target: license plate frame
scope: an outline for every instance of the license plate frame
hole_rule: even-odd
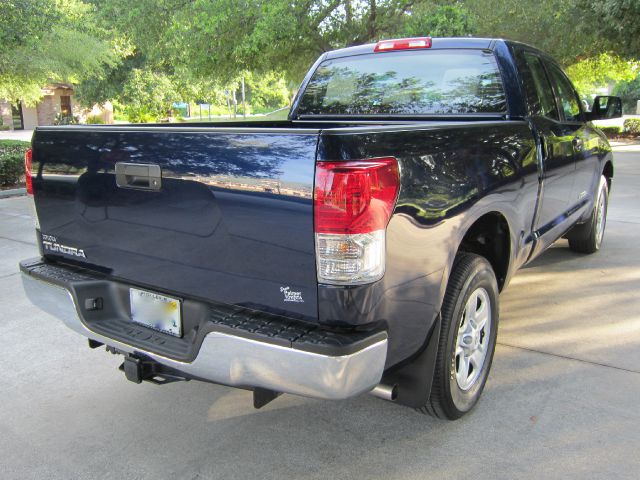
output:
[[[129,290],[131,318],[132,322],[175,337],[182,337],[182,301],[178,298],[169,296],[146,290],[131,287]]]

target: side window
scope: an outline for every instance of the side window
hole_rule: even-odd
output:
[[[582,117],[577,95],[571,83],[560,69],[555,65],[550,63],[546,63],[547,68],[553,82],[558,100],[559,106],[563,112],[565,121],[574,122],[582,121]]]
[[[534,114],[547,117],[555,120],[559,120],[559,116],[551,87],[540,58],[533,53],[525,52],[524,58],[531,74],[531,80],[527,86],[528,91],[527,95]]]

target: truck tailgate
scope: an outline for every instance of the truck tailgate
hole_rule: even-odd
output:
[[[54,127],[37,129],[33,141],[33,173],[34,195],[45,257],[79,264],[105,272],[117,279],[154,290],[289,315],[309,320],[317,319],[317,292],[314,247],[312,192],[318,131],[307,129],[262,128],[110,127]]]

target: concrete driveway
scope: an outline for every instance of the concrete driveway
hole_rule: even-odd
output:
[[[604,250],[593,257],[571,253],[562,240],[533,264],[519,273],[502,296],[499,344],[487,388],[475,411],[458,422],[440,421],[366,395],[340,404],[284,395],[260,411],[252,410],[251,393],[195,382],[162,386],[131,384],[116,369],[120,358],[86,347],[86,341],[30,305],[23,294],[16,265],[19,260],[36,254],[32,222],[25,197],[0,200],[0,350],[3,362],[0,384],[0,475],[3,479],[150,478],[193,479],[358,479],[369,478],[402,479],[523,478],[640,479],[640,184],[640,152],[618,153]]]

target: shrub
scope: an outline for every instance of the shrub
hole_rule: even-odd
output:
[[[624,122],[624,132],[629,134],[636,135],[640,135],[640,118],[637,118],[633,119],[626,119]]]
[[[172,79],[164,73],[138,69],[133,69],[125,82],[120,98],[129,122],[134,123],[145,123],[157,121],[166,118],[173,102],[181,97]]]
[[[57,114],[54,120],[53,124],[56,125],[66,125],[79,124],[79,118],[78,116],[68,115],[64,115],[62,113],[58,114]]]
[[[598,128],[609,138],[618,136],[621,134],[622,128],[623,127],[615,126],[603,126]]]
[[[127,121],[131,123],[150,123],[158,121],[158,117],[150,112],[144,107],[138,108],[128,106],[126,107],[127,115]]]
[[[10,140],[0,140],[0,186],[4,187],[17,185],[21,180],[24,174],[24,153],[29,147],[29,142],[16,141]]]
[[[98,115],[91,115],[86,118],[86,124],[103,124],[105,123],[103,119]]]
[[[10,126],[8,125],[0,124],[0,131],[5,131],[10,130]]]

